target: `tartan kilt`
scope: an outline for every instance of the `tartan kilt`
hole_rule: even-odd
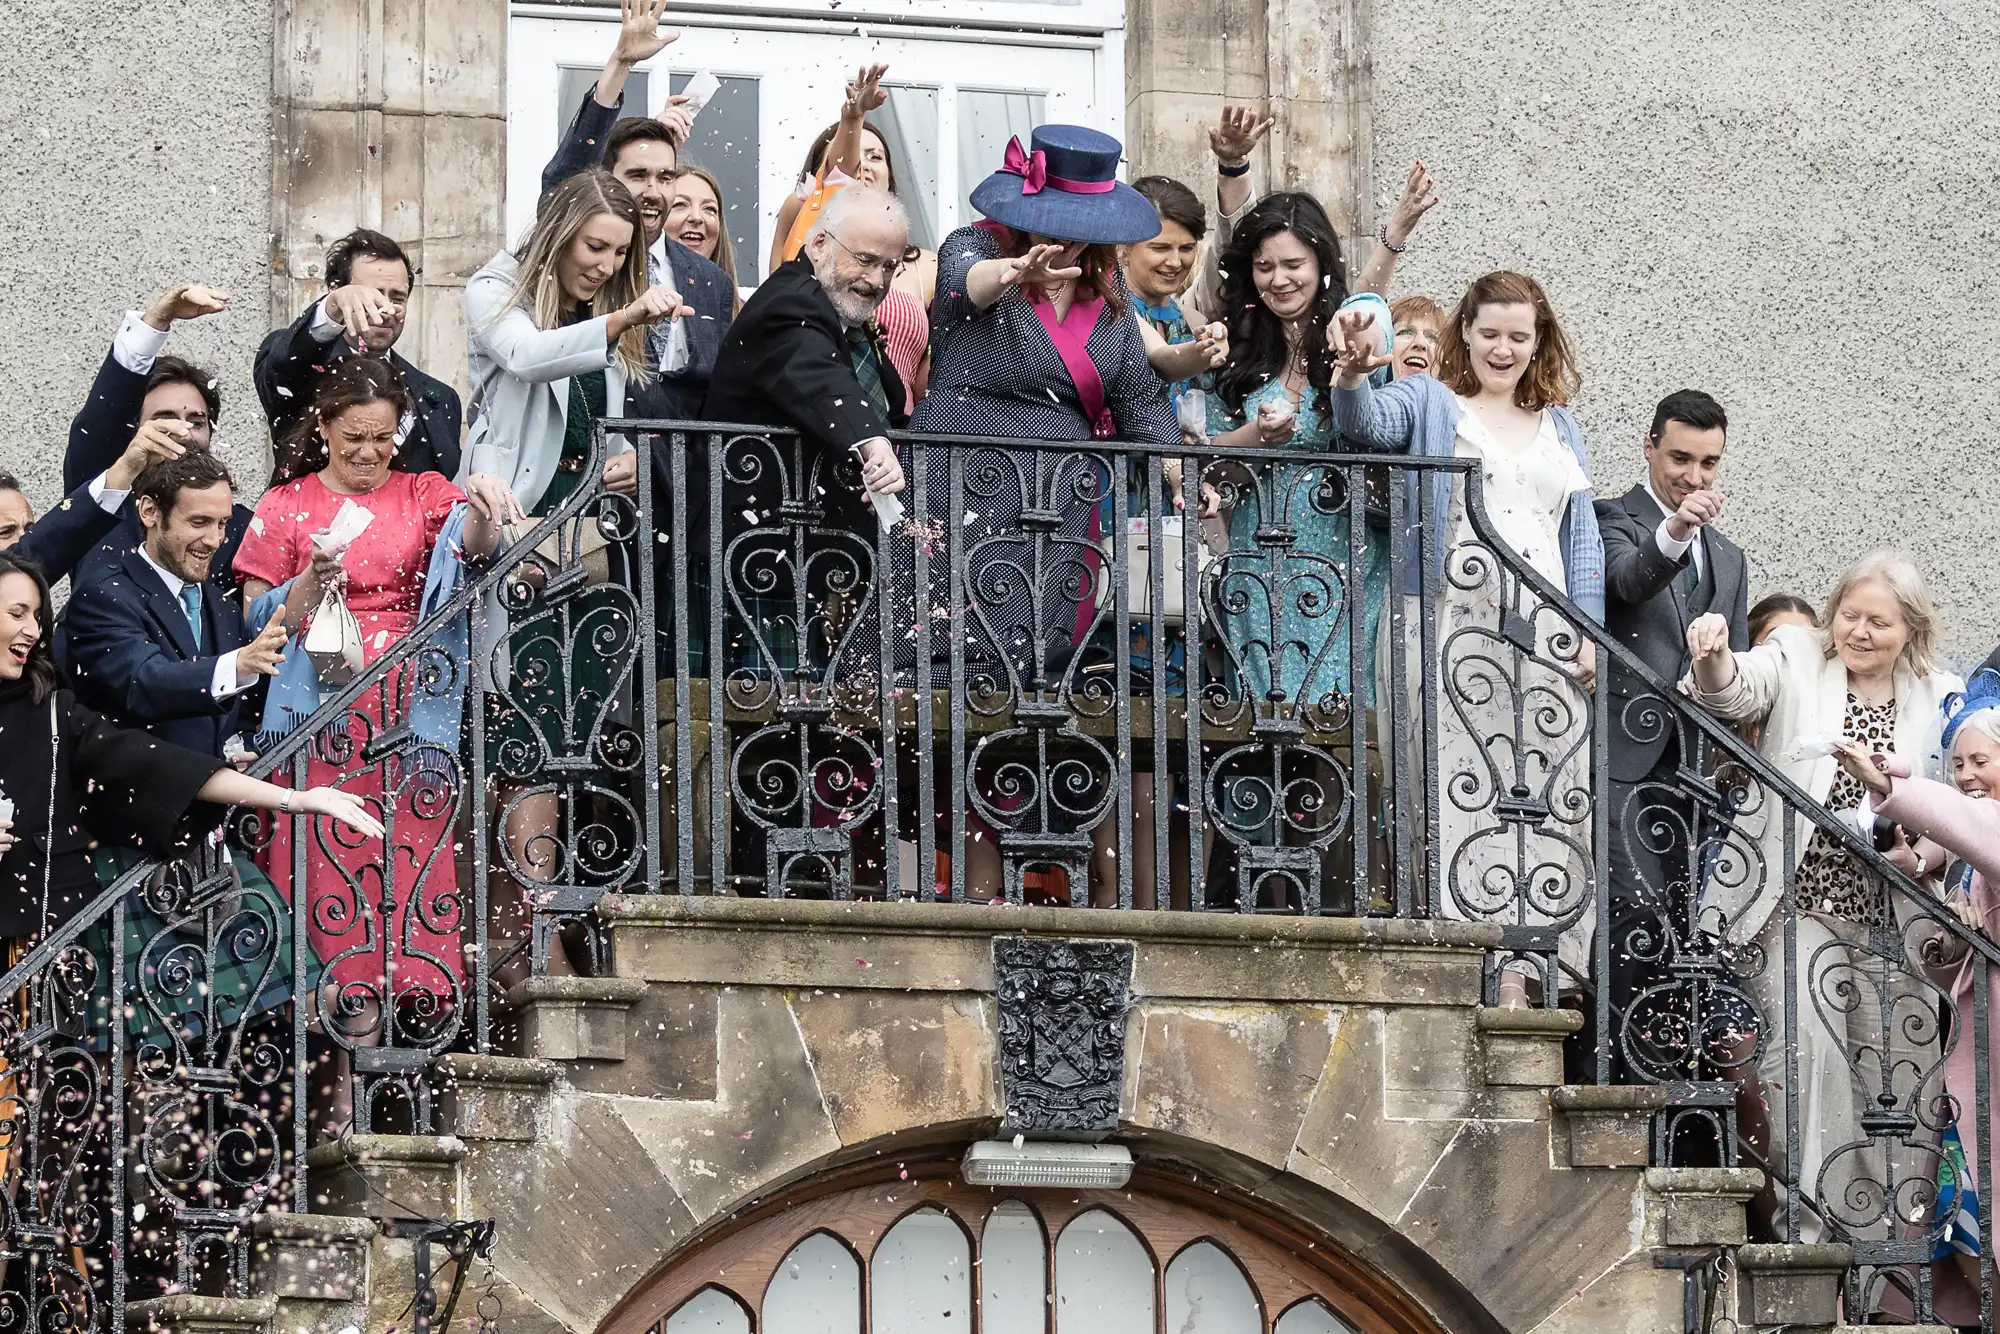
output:
[[[242,906],[237,915],[220,924],[215,942],[203,939],[199,922],[177,927],[137,885],[127,896],[124,932],[125,976],[116,983],[126,1013],[128,1044],[173,1043],[162,1017],[198,1036],[203,1032],[208,998],[213,995],[218,1024],[226,1028],[281,1007],[293,996],[295,935],[291,905],[246,853],[232,849],[232,864],[242,881]],[[107,886],[148,859],[132,848],[100,846],[89,854],[100,885]],[[81,941],[97,962],[100,977],[110,977],[111,956],[108,920],[88,927]],[[305,973],[309,987],[318,983],[322,965],[308,940],[299,937],[296,946],[306,952]],[[93,1032],[105,1032],[106,987],[96,989]],[[180,969],[191,969],[190,985],[180,986],[176,980]]]

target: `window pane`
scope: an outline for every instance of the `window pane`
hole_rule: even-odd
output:
[[[896,176],[897,195],[909,215],[911,243],[934,251],[938,240],[938,206],[939,94],[937,89],[896,86],[887,86],[888,103],[871,114],[869,120],[883,135]]]
[[[1056,1305],[1058,1334],[1153,1334],[1156,1308],[1153,1264],[1147,1251],[1125,1224],[1100,1209],[1081,1214],[1064,1229],[1056,1247]]]
[[[559,68],[556,133],[559,140],[568,129],[582,101],[593,93],[601,69],[563,66]],[[632,70],[622,91],[619,117],[646,116],[648,107],[649,73],[642,70]]]
[[[763,1334],[860,1334],[861,1318],[859,1263],[848,1249],[825,1233],[816,1233],[797,1244],[780,1264],[765,1294],[761,1324]]]
[[[958,95],[958,165],[961,226],[980,217],[970,206],[971,191],[1001,166],[1009,138],[1018,137],[1025,148],[1030,142],[1033,127],[1045,121],[1045,95],[1038,93],[961,90]]]
[[[723,221],[731,242],[739,287],[751,287],[761,281],[765,253],[760,230],[759,140],[760,88],[758,78],[718,75],[719,88],[695,121],[692,135],[678,160],[705,168],[721,184]],[[682,92],[694,72],[671,74],[669,85],[671,93]]]
[[[750,1322],[746,1310],[728,1294],[715,1287],[703,1289],[678,1307],[665,1323],[664,1334],[750,1334]]]
[[[886,1234],[872,1258],[871,1334],[971,1334],[970,1244],[957,1223],[938,1209],[925,1209],[905,1217]]]
[[[1165,1285],[1167,1328],[1177,1334],[1262,1334],[1262,1318],[1255,1296],[1240,1268],[1218,1247],[1204,1240],[1185,1249],[1168,1266]]]
[[[981,1237],[982,1325],[985,1334],[1044,1334],[1047,1327],[1047,1257],[1043,1232],[1033,1211],[1021,1201],[1007,1200],[996,1206],[988,1217]]]
[[[1292,1307],[1276,1323],[1275,1334],[1355,1334],[1352,1327],[1337,1317],[1318,1299],[1309,1299]]]

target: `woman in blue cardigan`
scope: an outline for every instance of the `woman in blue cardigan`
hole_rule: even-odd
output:
[[[1565,406],[1579,382],[1571,353],[1540,283],[1526,275],[1495,271],[1472,284],[1442,334],[1437,371],[1373,389],[1366,374],[1381,363],[1364,311],[1341,316],[1342,372],[1332,399],[1337,433],[1365,447],[1477,460],[1483,533],[1467,512],[1465,474],[1437,475],[1428,498],[1438,573],[1439,793],[1444,882],[1436,895],[1444,917],[1560,929],[1559,961],[1576,982],[1587,976],[1593,897],[1588,693],[1595,680],[1595,646],[1491,555],[1497,540],[1596,621],[1603,615],[1603,555],[1581,434]],[[1526,1004],[1530,977],[1561,986],[1544,959],[1506,960],[1497,989],[1500,1004]],[[1404,536],[1413,595],[1422,576],[1417,479],[1411,477]],[[1532,651],[1522,651],[1507,635],[1509,613],[1522,616],[1533,631]],[[1523,819],[1502,821],[1496,810],[1502,796],[1513,806],[1524,789]]]

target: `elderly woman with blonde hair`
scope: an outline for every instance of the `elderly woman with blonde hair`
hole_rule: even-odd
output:
[[[1921,977],[1913,959],[1883,959],[1873,940],[1908,927],[1911,914],[1882,880],[1801,814],[1791,822],[1767,815],[1755,833],[1740,824],[1738,837],[1758,845],[1724,851],[1736,869],[1712,876],[1701,905],[1706,924],[1740,946],[1754,943],[1765,963],[1747,983],[1761,1012],[1763,1039],[1742,1105],[1746,1140],[1765,1153],[1774,1178],[1798,1183],[1821,1212],[1800,1209],[1802,1240],[1816,1240],[1829,1221],[1856,1235],[1891,1225],[1880,1202],[1857,1207],[1873,1182],[1894,1185],[1907,1175],[1861,1127],[1862,1103],[1884,1093],[1906,1102],[1922,1096],[1906,1087],[1910,1073],[1928,1067],[1929,1056],[1883,1081],[1881,1072],[1936,1030],[1922,1023]],[[1939,769],[1942,701],[1964,683],[1938,665],[1939,621],[1923,577],[1908,556],[1884,550],[1859,560],[1838,581],[1815,626],[1779,625],[1757,648],[1733,653],[1721,615],[1703,615],[1688,626],[1695,701],[1731,722],[1762,722],[1761,754],[1787,778],[1833,813],[1863,818],[1863,787],[1835,757],[1841,741],[1897,755],[1920,773]],[[1890,861],[1919,879],[1936,870],[1897,831],[1884,851]],[[1788,875],[1796,887],[1796,974],[1787,986],[1784,891]],[[1799,1114],[1798,1162],[1790,1162],[1781,1132],[1793,1097]],[[1796,1082],[1788,1084],[1787,1009],[1796,1021]],[[1761,806],[1777,814],[1775,794],[1762,793]]]

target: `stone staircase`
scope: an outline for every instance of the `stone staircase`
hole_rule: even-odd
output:
[[[1445,1330],[1570,1334],[1683,1330],[1695,1274],[1728,1252],[1727,1312],[1742,1331],[1837,1331],[1845,1247],[1745,1245],[1745,1204],[1762,1182],[1756,1170],[1648,1168],[1659,1089],[1564,1087],[1562,1045],[1580,1015],[1479,1006],[1481,964],[1498,928],[1446,923],[628,896],[602,903],[618,966],[612,978],[528,980],[509,996],[515,1054],[444,1057],[438,1136],[353,1136],[311,1152],[312,1215],[258,1218],[251,1300],[175,1297],[132,1305],[130,1326],[211,1334],[409,1334],[417,1260],[410,1222],[491,1218],[498,1226],[490,1258],[473,1261],[451,1327],[508,1334],[624,1328],[646,1284],[682,1245],[795,1182],[870,1157],[944,1151],[993,1133],[1005,1114],[997,1048],[995,941],[1023,936],[1132,942],[1133,960],[1116,1135],[1142,1163],[1166,1164],[1282,1208],[1419,1300]]]

